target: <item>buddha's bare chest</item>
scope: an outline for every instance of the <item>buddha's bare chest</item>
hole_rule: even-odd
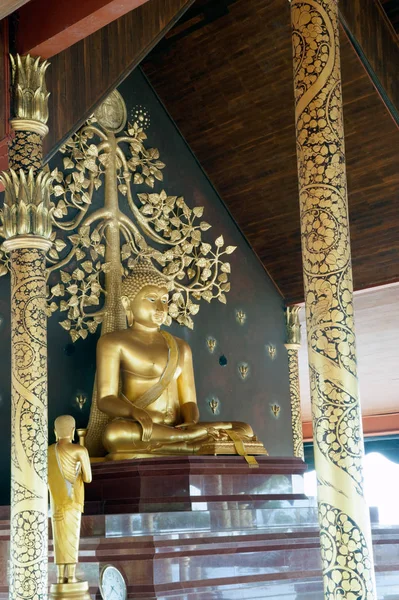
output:
[[[168,361],[169,352],[164,340],[160,342],[155,342],[150,344],[142,342],[139,340],[131,340],[129,343],[124,345],[121,356],[121,368],[126,376],[140,379],[143,378],[159,378],[164,371]]]

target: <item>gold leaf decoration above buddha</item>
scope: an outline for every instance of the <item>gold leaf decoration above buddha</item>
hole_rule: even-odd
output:
[[[91,119],[62,147],[64,172],[54,169],[53,197],[54,201],[52,247],[48,256],[49,294],[48,315],[58,310],[66,314],[60,325],[69,332],[73,341],[86,337],[107,319],[117,319],[119,328],[124,326],[124,315],[118,307],[122,281],[135,267],[137,260],[150,260],[155,268],[167,279],[168,289],[171,293],[167,323],[174,319],[182,325],[193,328],[193,319],[200,307],[199,300],[226,302],[226,293],[230,290],[229,276],[231,269],[228,257],[236,248],[226,244],[221,234],[212,245],[203,236],[212,226],[203,219],[204,207],[196,206],[191,209],[182,196],[172,195],[162,188],[164,163],[160,160],[159,151],[144,144],[147,137],[140,120],[126,125],[126,130],[115,136],[125,124],[126,110],[122,97],[115,91],[102,104]],[[92,204],[95,190],[100,190],[101,204],[94,211]],[[115,329],[116,325],[107,324],[102,333]],[[142,191],[144,185],[151,189],[149,193]],[[140,186],[140,193],[134,194],[135,186]]]
[[[126,106],[121,96],[117,90],[114,90],[104,101],[95,112],[94,115],[99,125],[109,132],[118,133],[123,129],[126,123],[127,115]]]

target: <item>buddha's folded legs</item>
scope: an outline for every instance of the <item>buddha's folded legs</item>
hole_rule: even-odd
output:
[[[208,434],[207,428],[199,424],[188,429],[180,429],[161,424],[154,423],[151,436],[150,442],[142,442],[142,427],[138,422],[122,419],[118,419],[108,424],[104,433],[103,440],[104,446],[108,452],[112,454],[120,452],[139,451],[162,451],[162,446],[167,446],[168,451],[184,452],[189,453],[193,451],[187,444],[206,439]]]
[[[253,438],[254,434],[253,430],[251,426],[243,422],[201,422],[200,425],[207,429],[211,428],[215,430],[233,430],[241,436],[248,438]]]

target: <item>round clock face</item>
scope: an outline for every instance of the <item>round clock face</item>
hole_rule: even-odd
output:
[[[127,596],[127,592],[125,580],[119,570],[115,567],[111,565],[107,565],[102,570],[100,576],[100,590],[103,600],[126,600]]]

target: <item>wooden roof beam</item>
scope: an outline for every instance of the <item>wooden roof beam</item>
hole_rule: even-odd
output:
[[[120,17],[51,58],[51,65],[46,74],[47,89],[51,92],[49,99],[49,133],[44,140],[44,150],[47,160],[54,154],[62,143],[75,131],[79,128],[111,91],[121,83],[178,20],[194,0],[152,0],[141,4],[135,9]]]
[[[22,6],[28,2],[30,1],[28,0],[1,0],[0,3],[0,20],[4,19],[6,17],[17,10]]]
[[[149,0],[36,0],[32,0],[18,11],[18,25],[16,39],[17,50],[21,55],[29,53],[44,58],[49,58],[65,50],[71,46],[145,3]]]
[[[362,62],[373,83],[397,125],[399,126],[399,79],[397,75],[397,67],[399,63],[399,39],[379,0],[340,0],[339,8],[341,21],[350,41]]]

